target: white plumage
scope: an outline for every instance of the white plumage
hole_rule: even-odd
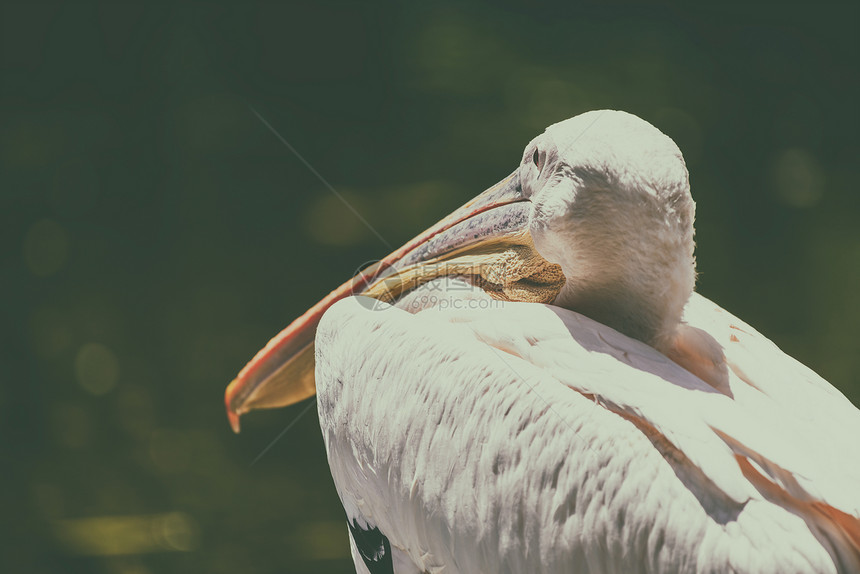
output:
[[[414,316],[395,308],[376,310],[351,298],[336,304],[324,317],[317,334],[317,383],[320,419],[332,474],[348,517],[368,527],[377,527],[389,538],[396,572],[858,572],[856,517],[860,514],[860,466],[856,455],[860,424],[857,410],[832,386],[786,355],[754,329],[695,293],[685,311],[686,322],[712,335],[726,352],[732,397],[720,393],[646,345],[572,311],[541,304],[504,303],[502,308],[471,310],[427,309]],[[354,555],[358,572],[366,571],[360,556]]]

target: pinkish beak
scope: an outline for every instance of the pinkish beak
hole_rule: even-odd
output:
[[[316,329],[324,312],[340,299],[355,294],[363,294],[393,302],[401,294],[425,281],[429,275],[420,280],[413,279],[407,284],[385,279],[429,263],[435,264],[481,245],[502,245],[506,237],[515,243],[528,244],[531,238],[526,241],[530,204],[523,195],[518,170],[511,175],[478,196],[377,263],[343,284],[294,321],[266,344],[239,373],[226,389],[225,400],[228,418],[234,431],[239,432],[239,418],[243,413],[260,408],[273,408],[289,405],[315,395],[313,345]],[[436,272],[436,277],[445,274]]]

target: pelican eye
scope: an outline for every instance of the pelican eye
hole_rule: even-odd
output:
[[[390,544],[386,536],[376,527],[369,529],[361,526],[355,518],[352,522],[348,521],[350,531],[358,551],[371,574],[393,574],[393,563],[391,553]]]
[[[540,175],[543,170],[543,165],[541,162],[541,154],[539,149],[535,147],[535,151],[532,155],[532,161],[538,169],[538,175]]]

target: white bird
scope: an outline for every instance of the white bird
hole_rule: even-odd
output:
[[[598,110],[555,124],[526,147],[519,169],[501,182],[321,302],[270,342],[228,387],[226,402],[232,424],[247,410],[290,404],[317,391],[319,416],[333,479],[347,516],[353,558],[358,572],[528,572],[860,572],[860,412],[838,391],[743,322],[694,292],[693,206],[683,157],[672,140],[643,120],[624,112]]]

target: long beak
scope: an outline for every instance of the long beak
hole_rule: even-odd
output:
[[[545,261],[537,254],[528,232],[529,202],[523,195],[518,170],[509,176],[484,192],[374,265],[340,286],[284,329],[253,357],[226,389],[225,400],[229,421],[234,431],[239,432],[239,417],[249,410],[287,406],[315,395],[313,341],[318,324],[325,311],[337,301],[352,294],[362,294],[394,303],[401,295],[431,280],[447,275],[470,276],[473,283],[498,299],[552,302],[565,282],[560,267]]]

